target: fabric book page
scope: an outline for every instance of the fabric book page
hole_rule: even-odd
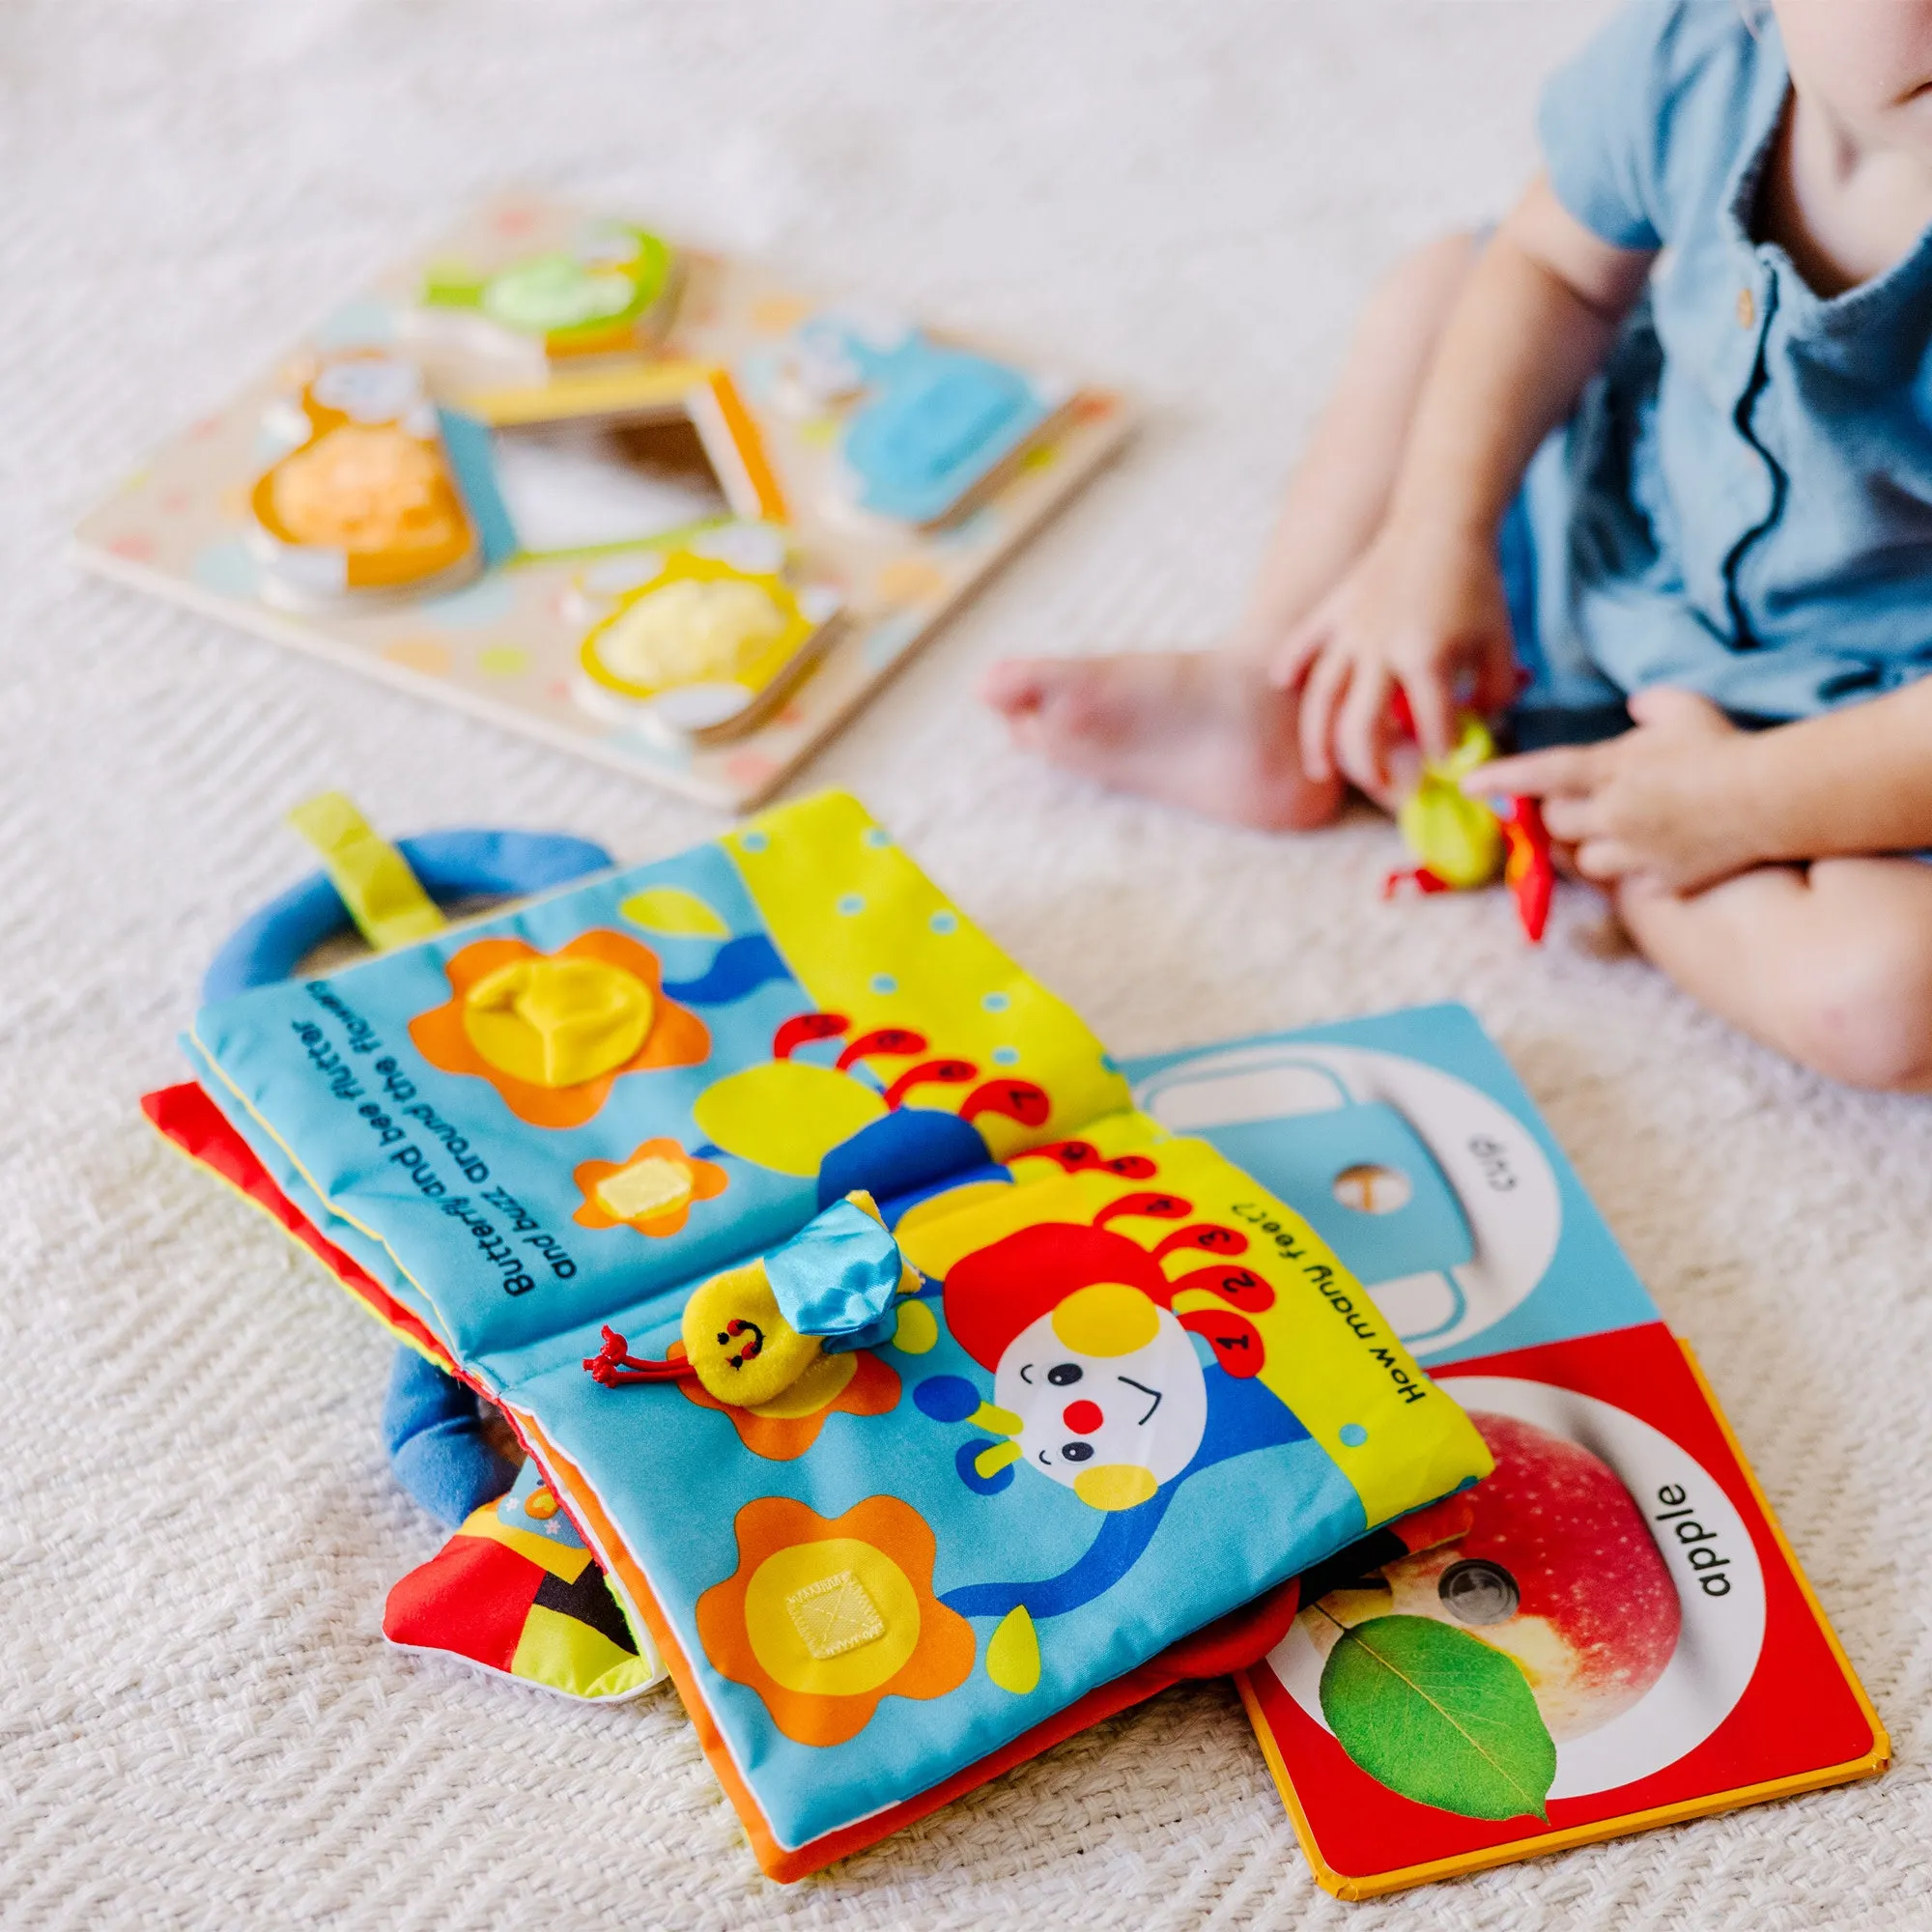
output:
[[[200,1013],[188,1044],[215,1097],[269,1160],[270,1142],[317,1205],[387,1253],[395,1270],[428,1295],[459,1354],[492,1376],[494,1361],[681,1288],[784,1240],[829,1202],[861,1185],[884,1199],[920,1189],[1125,1105],[1125,1087],[1084,1024],[970,925],[850,798],[833,795],[771,814],[719,842],[584,885],[328,977],[258,988]]]

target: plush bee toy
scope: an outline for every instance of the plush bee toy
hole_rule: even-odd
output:
[[[1426,763],[1416,786],[1398,810],[1397,823],[1418,865],[1390,873],[1383,886],[1385,898],[1406,884],[1426,894],[1478,889],[1490,885],[1500,872],[1515,900],[1525,935],[1533,945],[1542,940],[1552,895],[1554,877],[1549,839],[1535,799],[1516,796],[1498,804],[1464,794],[1461,781],[1497,755],[1493,736],[1483,719],[1470,713],[1463,719],[1457,745],[1446,757]],[[1395,712],[1398,725],[1413,737],[1412,718],[1400,693]]]
[[[716,1275],[693,1293],[682,1315],[682,1339],[663,1361],[631,1357],[625,1338],[606,1325],[601,1351],[582,1365],[601,1385],[694,1378],[719,1402],[748,1409],[775,1400],[799,1381],[822,1355],[846,1352],[889,1341],[896,1328],[895,1296],[918,1293],[922,1278],[903,1260],[869,1193],[857,1189],[823,1211],[794,1237],[768,1256]]]

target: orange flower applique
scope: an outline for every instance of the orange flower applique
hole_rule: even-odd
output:
[[[710,1035],[702,1020],[664,994],[659,960],[646,947],[617,932],[599,929],[583,933],[549,955],[517,939],[482,939],[463,948],[446,962],[451,999],[410,1022],[411,1038],[428,1061],[443,1071],[486,1078],[517,1118],[534,1125],[563,1129],[582,1125],[600,1111],[619,1075],[642,1070],[700,1064],[710,1053]]]
[[[725,1413],[747,1450],[767,1460],[789,1461],[802,1456],[812,1446],[830,1414],[842,1412],[861,1417],[888,1413],[896,1406],[902,1386],[897,1373],[867,1350],[821,1355],[796,1382],[772,1401],[747,1409],[723,1403],[694,1378],[676,1383],[689,1402]]]
[[[936,1548],[933,1532],[918,1511],[895,1497],[875,1494],[830,1521],[788,1497],[763,1497],[743,1507],[734,1521],[740,1562],[734,1574],[702,1594],[695,1617],[705,1655],[723,1676],[756,1690],[778,1730],[796,1743],[823,1747],[842,1744],[863,1731],[885,1695],[929,1699],[949,1693],[967,1679],[976,1659],[976,1640],[970,1623],[937,1601],[930,1586]]]
[[[573,1177],[584,1199],[572,1217],[581,1225],[597,1230],[628,1225],[643,1236],[660,1237],[675,1235],[685,1226],[692,1203],[715,1198],[725,1190],[729,1177],[715,1163],[687,1154],[675,1138],[660,1137],[645,1141],[623,1161],[589,1160],[577,1166]]]

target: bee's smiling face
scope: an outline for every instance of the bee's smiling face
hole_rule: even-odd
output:
[[[1175,1318],[1137,1290],[1114,1283],[1081,1289],[1017,1335],[1000,1358],[995,1380],[995,1402],[1023,1421],[1019,1443],[1026,1461],[1098,1509],[1133,1508],[1184,1469],[1202,1441],[1207,1420],[1206,1381],[1191,1340]]]

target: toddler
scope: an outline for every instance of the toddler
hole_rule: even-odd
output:
[[[1468,780],[1472,792],[1533,794],[1576,871],[1605,886],[1637,948],[1697,997],[1758,1037],[1837,1079],[1883,1089],[1932,1090],[1932,0],[1632,0],[1546,91],[1540,122],[1546,168],[1493,234],[1437,242],[1399,268],[1374,300],[1294,479],[1244,620],[1219,653],[1001,663],[984,688],[1021,746],[1111,783],[1256,827],[1304,830],[1333,818],[1349,782],[1389,808],[1405,781],[1391,700],[1405,693],[1423,753],[1447,751],[1461,704],[1506,716],[1517,751]]]

